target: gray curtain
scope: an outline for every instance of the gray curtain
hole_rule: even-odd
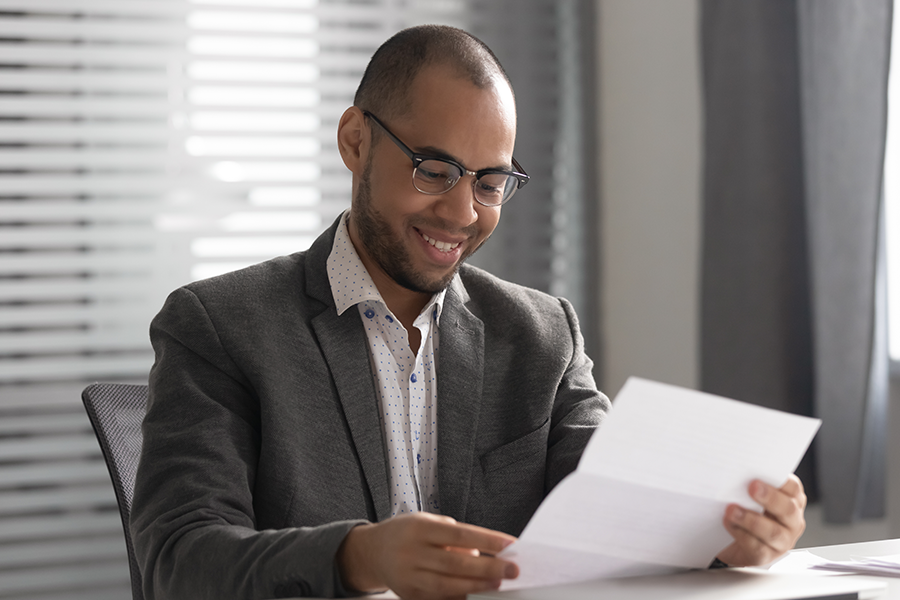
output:
[[[884,515],[885,454],[888,381],[885,316],[884,253],[881,210],[891,12],[892,0],[704,0],[702,7],[702,55],[704,75],[705,129],[704,208],[701,307],[701,386],[709,392],[824,419],[813,449],[798,469],[812,497],[821,499],[829,523]]]
[[[590,0],[472,0],[470,7],[476,16],[469,29],[492,48],[508,73],[516,93],[518,124],[515,155],[532,179],[503,209],[500,223],[486,247],[471,258],[472,263],[508,280],[569,299],[577,311],[588,354],[595,360],[595,376],[599,376],[600,352],[596,268],[599,244],[596,233],[597,190],[596,171],[590,167],[595,151],[593,145],[594,69],[594,3]]]

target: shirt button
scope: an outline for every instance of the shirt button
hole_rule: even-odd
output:
[[[364,314],[367,318],[372,319],[375,315],[374,311],[371,309],[367,309]]]
[[[410,377],[412,383],[416,383],[417,381],[417,377],[415,373],[412,373]]]

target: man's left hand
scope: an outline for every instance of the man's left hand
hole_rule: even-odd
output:
[[[732,504],[727,507],[723,524],[736,541],[719,553],[717,558],[730,566],[751,566],[769,563],[793,548],[805,529],[804,512],[807,502],[802,483],[795,475],[791,475],[787,482],[779,489],[758,480],[751,482],[749,489],[751,497],[764,507],[763,514]]]

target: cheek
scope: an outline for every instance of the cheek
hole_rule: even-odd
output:
[[[478,216],[478,221],[481,226],[482,232],[485,237],[489,236],[495,229],[499,222],[501,207],[492,208],[488,207],[483,207],[479,205],[476,209]]]
[[[414,189],[409,169],[395,169],[384,168],[382,169],[374,169],[370,181],[373,203],[383,214],[402,214],[410,211],[415,205],[416,200],[422,195]]]

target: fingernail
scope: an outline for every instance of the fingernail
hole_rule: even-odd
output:
[[[755,485],[755,498],[760,501],[765,500],[768,494],[767,486],[761,483],[757,482]]]
[[[506,565],[504,572],[504,577],[507,579],[513,579],[517,577],[518,573],[518,569],[516,565],[511,563]]]
[[[744,510],[739,507],[735,507],[732,512],[732,521],[737,522],[744,518]]]

